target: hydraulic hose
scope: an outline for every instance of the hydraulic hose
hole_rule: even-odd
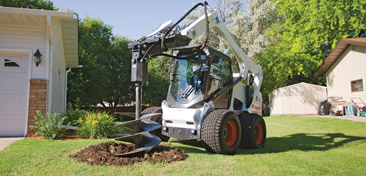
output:
[[[205,7],[209,4],[205,1],[204,3],[199,3],[197,4],[193,7],[187,12],[172,26],[165,32],[162,38],[161,43],[161,47],[163,51],[166,48],[164,44],[165,37],[182,21],[183,20],[195,9],[200,6],[204,6],[206,19],[206,40],[204,46],[206,45],[208,38],[208,33],[209,29],[208,24],[207,7]]]

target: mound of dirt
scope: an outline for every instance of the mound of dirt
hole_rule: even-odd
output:
[[[69,157],[77,159],[79,161],[86,162],[92,165],[104,165],[113,166],[130,165],[136,162],[149,161],[155,163],[157,162],[168,163],[175,161],[184,160],[188,157],[183,151],[178,148],[170,147],[162,145],[157,146],[153,150],[148,153],[138,156],[130,157],[119,157],[114,155],[125,153],[134,150],[135,148],[134,144],[128,144],[112,142],[107,142],[87,147],[74,154],[69,155]]]

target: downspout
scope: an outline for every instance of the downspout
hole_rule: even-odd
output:
[[[66,70],[65,77],[65,93],[64,100],[65,106],[63,107],[67,108],[67,93],[68,87],[67,86],[68,78],[68,74],[71,70],[71,67],[70,67]]]
[[[46,53],[47,66],[45,63],[45,68],[46,72],[45,76],[48,81],[47,82],[47,90],[46,111],[49,113],[51,113],[52,107],[51,109],[52,86],[53,79],[52,78],[53,60],[53,40],[51,24],[52,17],[51,16],[47,16],[46,23],[46,51],[47,55]]]

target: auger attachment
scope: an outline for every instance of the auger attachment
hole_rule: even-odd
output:
[[[120,134],[119,137],[115,138],[115,140],[129,142],[135,144],[135,150],[129,152],[116,155],[114,156],[129,156],[136,155],[143,152],[148,152],[155,147],[160,144],[161,140],[160,138],[156,136],[149,133],[150,132],[158,129],[162,126],[158,123],[150,120],[146,120],[156,116],[161,116],[161,113],[154,113],[152,114],[145,114],[147,115],[141,117],[140,119],[122,123],[115,125],[118,127],[122,127],[126,129],[130,129],[124,134]]]

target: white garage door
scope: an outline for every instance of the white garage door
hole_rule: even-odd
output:
[[[28,56],[14,56],[0,55],[0,136],[24,136],[26,132],[27,113],[27,101],[28,77]]]

